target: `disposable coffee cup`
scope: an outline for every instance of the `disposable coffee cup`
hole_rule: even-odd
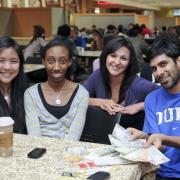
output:
[[[0,117],[0,157],[7,157],[12,155],[13,153],[13,126],[14,122],[12,118],[10,117]]]

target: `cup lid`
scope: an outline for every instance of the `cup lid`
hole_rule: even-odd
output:
[[[0,117],[0,127],[9,126],[14,124],[14,120],[10,117]]]

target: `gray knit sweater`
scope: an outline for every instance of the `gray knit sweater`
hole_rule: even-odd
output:
[[[83,86],[79,84],[79,87],[77,92],[73,100],[69,110],[66,115],[65,115],[59,119],[58,119],[48,112],[46,108],[44,106],[41,98],[38,91],[38,84],[36,84],[26,90],[24,95],[24,99],[26,116],[26,122],[28,134],[40,136],[46,136],[59,138],[71,140],[79,140],[81,136],[85,122],[87,109],[88,105],[89,96],[88,93]]]

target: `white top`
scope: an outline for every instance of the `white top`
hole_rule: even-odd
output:
[[[39,52],[41,47],[44,47],[46,44],[45,40],[42,38],[40,37],[38,38],[32,42],[32,43],[27,46],[24,52],[24,58],[26,62],[27,57],[33,57],[34,55],[34,53]]]
[[[0,117],[0,127],[2,127],[9,126],[14,124],[14,120],[10,117]]]

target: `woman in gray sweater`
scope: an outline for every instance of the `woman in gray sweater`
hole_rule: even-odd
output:
[[[83,129],[86,117],[86,113],[88,105],[88,101],[89,97],[87,92],[84,87],[79,84],[74,83],[68,80],[67,76],[69,67],[70,67],[72,62],[71,60],[72,54],[71,50],[68,45],[67,41],[64,41],[57,38],[49,42],[43,49],[42,53],[43,63],[45,67],[47,74],[48,78],[47,82],[36,84],[26,90],[24,97],[25,102],[26,122],[28,134],[40,136],[46,136],[66,139],[73,140],[79,140],[81,136]]]

